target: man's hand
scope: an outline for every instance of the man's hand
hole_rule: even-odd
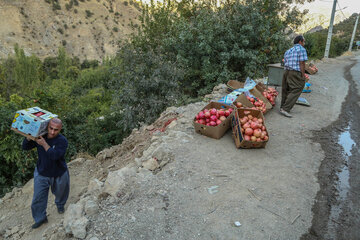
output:
[[[305,80],[305,61],[300,61],[299,64],[300,64],[300,68],[301,74],[304,80]]]
[[[45,150],[46,152],[50,147],[42,136],[41,136],[35,140],[37,144],[41,145]]]

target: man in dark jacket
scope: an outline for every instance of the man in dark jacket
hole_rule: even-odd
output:
[[[49,133],[43,137],[38,137],[35,141],[25,138],[21,147],[25,150],[29,150],[37,147],[38,159],[34,173],[34,192],[31,207],[33,217],[35,221],[31,228],[38,228],[44,223],[48,223],[46,212],[49,188],[51,187],[51,191],[55,196],[55,203],[59,214],[64,213],[64,207],[69,195],[70,185],[70,179],[68,169],[65,160],[65,155],[68,145],[67,139],[62,135],[60,133],[62,126],[62,121],[56,117],[50,120],[47,128]]]
[[[305,61],[308,61],[307,53],[304,47],[305,43],[305,40],[303,36],[299,35],[294,40],[294,46],[285,52],[284,57],[284,66],[285,70],[283,75],[282,84],[282,93],[280,109],[281,114],[287,117],[293,117],[289,112],[293,107],[301,94],[305,84]]]

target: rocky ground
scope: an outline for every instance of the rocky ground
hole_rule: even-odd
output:
[[[122,144],[102,151],[94,158],[83,156],[69,163],[71,178],[71,193],[64,215],[59,215],[53,202],[53,196],[49,197],[48,214],[49,222],[35,230],[30,229],[33,222],[31,217],[30,206],[32,195],[32,181],[28,182],[23,188],[15,189],[0,200],[0,239],[198,239],[299,239],[306,234],[309,239],[315,236],[311,230],[322,229],[316,232],[321,236],[325,236],[327,222],[326,214],[317,218],[318,204],[326,177],[320,170],[325,161],[327,154],[319,132],[337,120],[351,84],[344,74],[344,70],[354,63],[353,56],[347,56],[316,63],[320,71],[311,77],[312,93],[302,94],[312,104],[311,108],[296,105],[292,111],[294,118],[288,119],[278,114],[279,98],[276,107],[266,114],[266,124],[271,138],[264,149],[236,149],[230,130],[219,141],[195,133],[192,124],[192,120],[196,113],[206,105],[206,101],[175,108],[168,108],[154,124],[136,129]],[[219,85],[207,99],[215,99],[225,95],[226,85]],[[354,215],[350,225],[358,220],[358,215]],[[334,168],[336,163],[327,167]],[[236,226],[236,221],[242,225]]]

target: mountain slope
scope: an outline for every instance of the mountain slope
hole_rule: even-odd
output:
[[[131,33],[131,22],[138,24],[138,17],[140,13],[138,4],[132,1],[116,0],[34,0],[30,1],[22,0],[17,1],[7,0],[0,1],[0,58],[4,58],[13,52],[14,45],[19,44],[25,51],[29,55],[34,54],[42,58],[49,56],[55,56],[59,47],[63,45],[70,56],[76,56],[82,59],[95,59],[100,60],[106,56],[113,55],[116,51],[119,40],[125,39],[127,34]]]

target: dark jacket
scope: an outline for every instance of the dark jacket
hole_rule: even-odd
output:
[[[41,145],[39,145],[34,141],[29,141],[25,138],[21,147],[25,150],[29,150],[35,147],[37,148],[38,156],[38,160],[36,166],[38,171],[40,175],[47,177],[56,177],[60,176],[67,170],[67,166],[65,160],[65,156],[68,144],[67,138],[60,134],[54,138],[48,140],[46,136],[44,136],[45,141],[47,142],[50,147],[47,152]]]

